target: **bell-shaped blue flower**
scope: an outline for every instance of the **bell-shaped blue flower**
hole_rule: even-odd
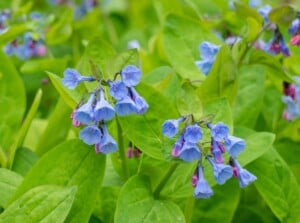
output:
[[[213,169],[213,173],[216,180],[220,185],[224,184],[226,181],[232,177],[233,173],[232,167],[229,165],[216,163],[214,160],[209,157],[206,157],[209,162],[211,165]]]
[[[233,160],[233,164],[237,169],[237,175],[239,182],[240,187],[243,188],[247,186],[253,182],[258,178],[247,170],[242,168],[236,159],[231,159]]]
[[[137,109],[135,104],[133,100],[128,96],[125,97],[118,101],[117,102],[115,105],[115,109],[116,113],[120,116],[124,116],[132,114],[136,114],[137,113]]]
[[[179,152],[179,156],[182,160],[187,162],[191,162],[195,160],[200,160],[201,154],[199,149],[197,145],[193,143],[191,143],[185,142],[183,146]]]
[[[116,152],[118,148],[116,141],[114,140],[108,132],[107,128],[105,124],[103,124],[102,127],[103,134],[100,142],[95,146],[96,151],[104,154],[108,154],[112,152]]]
[[[100,90],[100,99],[96,104],[96,105],[94,109],[94,117],[95,121],[99,121],[101,120],[108,121],[112,119],[113,119],[114,115],[115,115],[115,111],[113,107],[106,101],[104,97],[104,93],[103,90]]]
[[[198,60],[200,61],[195,61],[195,65],[200,69],[200,71],[206,75],[208,75],[212,67],[214,61],[212,60]]]
[[[197,198],[208,198],[212,196],[213,195],[213,191],[206,180],[205,180],[203,172],[203,168],[204,167],[200,166],[198,168],[198,180],[195,187],[194,192],[194,197]]]
[[[227,139],[229,133],[229,129],[228,126],[221,122],[220,122],[215,125],[208,124],[208,126],[211,130],[211,135],[214,140],[218,142],[220,142],[226,139]]]
[[[94,114],[94,105],[95,93],[92,93],[88,101],[77,109],[75,111],[73,115],[73,118],[81,123],[85,124],[89,124],[92,120],[93,122]]]
[[[128,89],[122,81],[117,80],[115,81],[109,82],[110,90],[110,95],[117,100],[120,100],[128,95]]]
[[[225,141],[225,145],[227,150],[231,157],[237,157],[245,148],[246,144],[244,140],[240,138],[233,136],[228,136],[228,137]]]
[[[86,144],[91,145],[98,144],[100,142],[102,135],[100,129],[95,125],[91,125],[86,127],[80,131],[79,138],[83,140]]]
[[[141,72],[139,68],[133,65],[127,65],[121,72],[122,80],[127,87],[129,87],[136,86],[140,81],[141,76]]]
[[[163,123],[162,128],[162,134],[167,137],[170,138],[174,137],[177,133],[178,132],[179,124],[185,119],[182,117],[178,119],[175,119],[167,120]]]
[[[95,79],[95,78],[88,76],[84,76],[80,75],[80,73],[74,69],[67,68],[64,72],[64,76],[62,80],[62,83],[67,87],[70,89],[74,89],[80,82],[85,81],[94,81]]]
[[[134,88],[135,87],[130,87],[130,91],[131,95],[132,98],[135,103],[137,111],[137,114],[143,114],[148,110],[149,106],[146,101],[142,98]]]
[[[218,52],[220,48],[220,46],[216,45],[206,41],[205,41],[200,44],[199,49],[201,54],[201,58],[204,60],[214,60],[216,55]]]
[[[200,140],[202,139],[203,134],[201,128],[196,124],[188,126],[185,130],[184,137],[185,141],[191,143],[196,143]]]

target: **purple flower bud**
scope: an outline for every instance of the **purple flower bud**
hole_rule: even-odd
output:
[[[80,136],[79,134],[80,139],[82,139],[86,144],[91,145],[98,144],[100,142],[101,138],[102,135],[100,130],[99,129],[96,125],[91,125],[86,127],[80,131]]]
[[[214,161],[214,160],[209,157],[206,157],[209,162],[211,165],[213,169],[213,173],[215,178],[218,183],[218,184],[223,184],[229,179],[232,177],[233,173],[232,167],[228,165],[224,164],[219,164]]]
[[[113,107],[106,101],[104,97],[104,93],[103,90],[100,90],[100,99],[97,103],[94,110],[94,117],[95,121],[99,121],[101,120],[108,121],[112,119],[113,119],[114,115],[115,115],[115,111]]]
[[[127,87],[130,87],[135,86],[139,83],[141,76],[141,72],[139,68],[133,65],[127,65],[121,72],[122,80]]]

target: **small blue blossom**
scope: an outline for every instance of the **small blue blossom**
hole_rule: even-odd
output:
[[[239,181],[239,184],[241,188],[243,188],[247,186],[253,182],[258,178],[247,170],[242,168],[236,159],[232,159],[234,167],[235,167],[237,171],[236,174]]]
[[[261,0],[250,0],[249,2],[249,6],[254,8],[259,6],[260,4],[261,6]]]
[[[185,130],[184,137],[185,141],[191,143],[196,143],[200,140],[202,139],[203,134],[201,128],[196,124],[188,126]]]
[[[298,34],[300,27],[300,19],[298,18],[296,18],[292,23],[288,30],[288,33],[293,36],[297,34]]]
[[[142,98],[134,88],[135,87],[130,87],[130,91],[131,95],[132,98],[135,103],[136,108],[137,112],[137,114],[143,114],[148,110],[149,106],[146,101]]]
[[[220,48],[220,46],[213,44],[209,42],[205,41],[206,42],[202,42],[199,47],[200,51],[200,55],[202,59],[202,60],[199,61],[195,61],[196,66],[207,76],[214,62],[216,55],[218,52]]]
[[[162,131],[163,135],[169,138],[171,138],[175,136],[177,134],[179,125],[184,119],[182,117],[178,119],[167,120],[163,123],[162,127]]]
[[[125,97],[118,101],[117,102],[115,105],[115,109],[116,113],[120,116],[124,116],[132,114],[136,114],[137,113],[137,109],[135,104],[133,100],[128,96]]]
[[[102,128],[103,134],[101,139],[99,143],[95,145],[95,148],[96,152],[100,153],[107,154],[114,152],[116,152],[118,148],[116,141],[114,140],[108,132],[106,125],[107,124],[102,124]]]
[[[74,69],[67,68],[64,72],[64,76],[62,80],[62,83],[67,87],[70,89],[74,89],[77,85],[83,81],[94,81],[95,79],[95,78],[88,76],[84,76],[80,75],[80,73]]]
[[[135,86],[140,82],[141,76],[141,72],[139,68],[133,65],[128,65],[123,69],[121,71],[122,80],[127,87],[131,87]]]
[[[117,100],[120,100],[128,95],[128,90],[124,83],[122,81],[116,80],[117,81],[109,82],[110,90],[110,95]]]
[[[95,97],[95,93],[92,93],[88,101],[77,109],[76,109],[74,113],[73,118],[81,123],[85,124],[89,124],[94,118],[94,110],[93,106]]]
[[[195,160],[200,160],[201,156],[200,150],[199,149],[197,145],[198,144],[193,143],[185,142],[183,146],[179,152],[179,156],[182,160],[187,162],[191,162]]]
[[[245,148],[246,144],[244,140],[240,138],[233,136],[228,136],[228,137],[225,141],[226,148],[231,157],[235,157],[239,155]]]
[[[211,130],[211,136],[215,141],[220,142],[226,139],[227,139],[229,132],[229,130],[228,126],[221,122],[220,122],[215,125],[208,124],[208,126]]]
[[[269,5],[264,5],[266,6],[263,6],[258,9],[258,13],[263,17],[265,25],[266,24],[270,23],[269,22],[268,15],[272,9],[273,8]]]
[[[203,73],[207,76],[210,71],[214,62],[215,61],[209,60],[202,60],[198,61],[195,61],[195,64],[201,71]]]
[[[231,166],[225,164],[221,164],[217,163],[212,159],[210,157],[206,157],[209,162],[211,165],[213,169],[213,173],[216,180],[220,185],[224,184],[227,180],[231,178],[233,174],[233,171]]]
[[[83,140],[87,145],[94,145],[99,143],[101,139],[102,135],[100,129],[95,125],[91,125],[86,127],[80,131],[79,138]]]
[[[115,115],[115,111],[113,107],[106,101],[104,97],[104,93],[103,90],[100,90],[100,98],[99,102],[98,100],[94,109],[94,117],[95,121],[99,121],[101,120],[108,121],[113,119]]]
[[[194,192],[194,197],[197,198],[208,198],[212,196],[213,194],[213,192],[207,181],[205,180],[203,172],[203,168],[200,164],[198,167],[198,180],[195,187]]]

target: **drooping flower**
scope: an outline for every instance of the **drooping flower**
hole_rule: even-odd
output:
[[[95,79],[94,77],[88,76],[83,76],[77,71],[75,69],[67,68],[64,72],[64,76],[62,80],[62,82],[64,85],[70,89],[74,89],[77,85],[83,81],[94,81]]]
[[[135,104],[133,100],[128,96],[125,96],[125,97],[119,100],[115,105],[115,109],[116,113],[120,116],[124,116],[132,114],[136,114],[137,113],[137,109]]]
[[[235,175],[238,178],[240,187],[243,188],[247,186],[253,182],[258,178],[247,170],[241,167],[237,160],[232,158],[231,160],[232,162],[233,167],[235,167],[236,168]]]
[[[99,102],[98,100],[94,109],[94,117],[95,121],[102,121],[100,120],[108,121],[113,119],[115,115],[115,111],[113,107],[105,100],[104,96],[104,92],[101,88],[100,93],[100,98]]]
[[[195,186],[194,193],[194,197],[197,198],[208,198],[212,196],[213,194],[213,192],[207,181],[205,180],[203,172],[203,168],[200,164],[198,167],[197,173],[198,171],[197,182]]]
[[[124,83],[122,81],[116,80],[117,81],[113,81],[109,82],[110,90],[110,95],[117,100],[120,100],[125,97],[128,96],[128,90]]]
[[[95,93],[92,93],[90,97],[86,103],[81,106],[77,109],[76,109],[74,113],[73,118],[81,123],[85,124],[89,124],[94,118],[94,105]]]
[[[175,119],[167,120],[163,123],[162,128],[162,132],[164,136],[171,138],[175,136],[177,134],[179,125],[184,119],[183,117],[178,118],[180,119]]]
[[[201,156],[200,150],[199,149],[197,145],[198,144],[193,143],[185,142],[183,146],[180,150],[178,155],[180,159],[187,162],[191,162],[195,160],[200,160]]]
[[[79,138],[83,140],[87,145],[94,145],[99,143],[101,139],[102,135],[102,134],[99,128],[94,124],[89,126],[88,126],[81,130],[79,136]]]
[[[141,72],[139,68],[133,65],[127,65],[126,67],[121,70],[121,72],[122,80],[127,87],[132,87],[137,85],[140,81],[141,76]]]
[[[245,148],[246,144],[244,140],[240,138],[233,136],[228,136],[228,137],[225,141],[226,148],[231,157],[235,157],[239,155]]]
[[[196,143],[200,140],[202,139],[203,134],[201,128],[196,124],[188,126],[185,130],[184,137],[185,141],[191,143]]]
[[[100,153],[107,154],[114,152],[116,152],[118,148],[116,141],[114,140],[108,132],[105,122],[104,124],[103,122],[102,126],[102,130],[103,134],[99,143],[96,144],[95,147],[96,152]]]
[[[210,128],[211,132],[211,136],[215,141],[220,142],[228,138],[229,130],[228,126],[221,122],[218,123],[214,125],[210,124],[208,124],[208,128]]]
[[[219,163],[216,163],[214,160],[207,156],[207,159],[211,165],[213,169],[213,173],[215,178],[218,183],[219,184],[223,184],[229,179],[232,177],[233,173],[232,167],[228,165]]]
[[[130,94],[132,99],[135,103],[136,108],[137,112],[137,114],[143,114],[148,110],[149,106],[145,100],[141,97],[135,89],[134,87],[130,87]]]

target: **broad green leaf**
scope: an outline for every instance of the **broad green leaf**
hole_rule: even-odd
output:
[[[289,5],[284,5],[282,6],[277,7],[273,9],[272,9],[268,15],[270,21],[276,24],[279,24],[290,25],[291,22],[296,18],[297,14],[296,10],[291,6]]]
[[[213,196],[208,199],[197,199],[195,202],[192,221],[194,223],[202,222],[217,223],[231,223],[234,216],[234,214],[239,203],[240,195],[240,189],[237,182],[231,180],[225,184],[221,186],[215,186],[213,189],[214,193]]]
[[[10,170],[2,168],[0,168],[0,207],[6,207],[9,201],[17,189],[17,188],[21,183],[23,179],[22,176]]]
[[[29,149],[25,148],[21,148],[19,149],[18,149],[15,155],[14,161],[12,166],[12,170],[17,173],[18,173],[23,176],[25,176],[27,173],[37,161],[38,160],[38,156],[32,151]]]
[[[188,83],[184,83],[181,87],[177,92],[176,96],[177,108],[181,115],[185,115],[192,114],[196,120],[199,120],[203,115],[203,111],[202,104],[194,88]]]
[[[71,110],[65,103],[62,99],[59,99],[55,108],[48,120],[48,124],[47,124],[46,128],[39,138],[36,148],[36,152],[38,155],[42,155],[64,140],[65,140],[68,134],[71,124],[72,120],[71,122],[70,116],[72,111]],[[51,137],[48,136],[51,135]]]
[[[202,101],[206,101],[212,99],[223,97],[227,97],[228,101],[232,103],[235,97],[236,92],[237,88],[236,73],[236,66],[232,57],[230,49],[227,45],[223,45],[220,49],[217,55],[211,70],[207,77],[203,83],[199,88],[200,98]]]
[[[0,115],[1,119],[0,128],[0,146],[3,150],[7,151],[13,140],[13,136],[16,134],[22,120],[25,110],[26,104],[25,89],[22,80],[19,75],[11,61],[0,51],[0,59],[1,63],[0,70]]]
[[[248,27],[247,28],[246,39],[249,43],[250,42],[254,41],[257,37],[262,27],[262,24],[257,21],[256,19],[249,17],[247,19],[247,23]]]
[[[300,203],[299,196],[300,198],[300,189],[295,178],[293,174],[285,162],[280,156],[274,149],[271,149],[258,159],[246,167],[256,175],[258,179],[255,183],[256,188],[269,206],[273,212],[278,218],[281,222],[286,223],[292,223],[300,221],[300,217],[299,213]]]
[[[261,24],[263,23],[263,19],[261,15],[254,9],[247,5],[243,3],[238,2],[234,2],[234,3],[236,10],[237,14],[243,19],[249,17],[254,19],[259,23],[257,24]]]
[[[87,222],[92,212],[92,208],[96,201],[97,195],[99,191],[105,168],[105,155],[97,155],[92,147],[86,145],[79,140],[70,140],[59,145],[43,156],[32,168],[28,173],[14,195],[12,202],[16,200],[30,189],[40,185],[53,184],[64,186],[77,186],[78,188],[72,208],[65,222]]]
[[[161,126],[165,120],[170,119],[178,118],[179,116],[173,106],[169,104],[168,100],[160,93],[155,90],[151,87],[145,84],[140,84],[137,88],[141,95],[146,100],[149,105],[148,111],[143,115],[132,115],[124,117],[120,117],[119,119],[124,135],[138,147],[144,153],[154,158],[158,159],[162,159],[162,150],[161,152],[162,141]],[[136,130],[140,129],[140,131]]]
[[[35,118],[32,122],[30,127],[27,133],[25,140],[24,139],[23,147],[29,148],[33,151],[36,151],[36,147],[40,137],[44,131],[47,125],[47,122],[49,122],[45,119]]]
[[[81,99],[81,96],[77,91],[68,89],[62,84],[62,79],[56,75],[50,72],[47,72],[48,75],[52,83],[67,105],[73,109],[74,108],[75,108]]]
[[[32,189],[27,192],[17,200],[8,206],[6,210],[0,215],[0,223],[12,223],[16,222],[29,223],[47,223],[51,222],[62,223],[64,222],[72,206],[75,197],[76,191],[76,186],[64,188],[56,186],[44,185],[43,186],[39,186]]]
[[[248,65],[240,67],[242,68],[239,71],[239,84],[236,98],[234,103],[233,112],[234,120],[235,124],[239,126],[254,127],[259,114],[261,109],[263,105],[264,94],[265,84],[264,86],[265,76],[265,71],[262,66],[253,65],[247,66]]]
[[[26,32],[27,31],[31,30],[30,29],[29,27],[23,24],[21,25],[15,25],[11,27],[5,32],[0,35],[0,45],[2,46],[9,43],[10,42],[14,40],[19,36]]]
[[[155,200],[152,195],[150,182],[148,178],[146,177],[136,175],[129,180],[127,182],[123,187],[120,192],[120,193],[115,214],[115,223],[138,223],[142,222],[146,223],[150,223],[154,222],[159,223],[184,223],[185,221],[183,214],[178,206],[174,203],[170,201],[162,200]]]

